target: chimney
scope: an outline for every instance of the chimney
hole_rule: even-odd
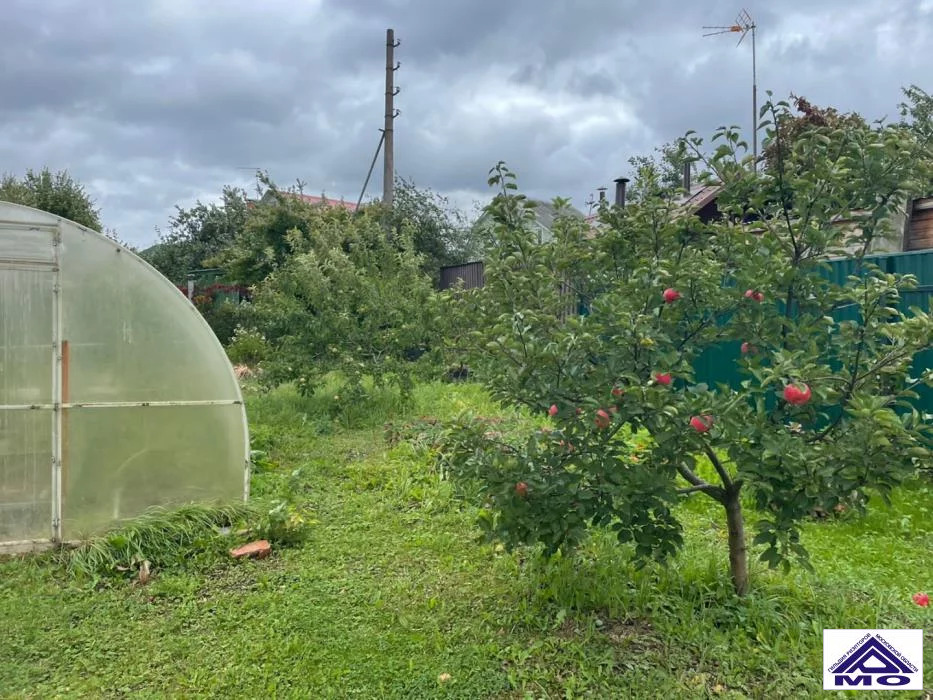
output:
[[[599,202],[604,202],[606,199],[606,187],[599,187],[598,189],[597,187],[599,194]]]
[[[684,165],[683,174],[683,186],[689,196],[691,188],[691,162],[687,161]]]
[[[625,207],[626,189],[626,185],[629,181],[629,178],[621,177],[614,180],[616,184],[615,197],[615,204],[620,207]]]

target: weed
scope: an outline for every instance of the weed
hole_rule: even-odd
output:
[[[135,518],[123,522],[102,536],[89,540],[73,550],[65,550],[66,564],[72,573],[98,581],[101,577],[141,575],[150,568],[166,568],[186,562],[195,554],[217,550],[224,540],[220,535],[221,528],[229,529],[249,519],[255,511],[245,504],[213,505],[190,504],[173,509],[153,508]]]

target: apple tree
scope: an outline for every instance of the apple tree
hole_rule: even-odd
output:
[[[780,145],[790,106],[770,101],[761,112],[776,161],[766,171],[754,173],[739,132],[720,128],[708,148],[692,133],[684,141],[721,190],[718,202],[721,218],[705,225],[652,182],[639,182],[639,196],[623,208],[604,205],[597,231],[568,216],[557,223],[554,243],[537,246],[529,224],[531,202],[518,192],[514,175],[501,163],[489,173],[499,192],[491,205],[498,244],[487,259],[485,288],[451,296],[455,312],[475,320],[469,342],[472,368],[497,398],[551,418],[550,427],[512,438],[501,436],[482,421],[466,417],[450,429],[443,456],[451,476],[478,484],[484,495],[483,526],[508,545],[542,544],[546,553],[573,549],[594,526],[612,528],[641,561],[669,558],[684,544],[675,506],[682,498],[710,498],[722,506],[727,528],[731,579],[739,596],[748,592],[749,538],[771,568],[808,560],[799,538],[799,522],[817,509],[830,511],[842,502],[863,508],[870,494],[886,495],[931,457],[931,424],[911,403],[916,386],[933,383],[933,373],[913,370],[913,357],[933,341],[933,322],[925,310],[903,308],[902,293],[916,286],[915,278],[884,273],[865,258],[874,240],[891,233],[891,218],[919,186],[917,130],[854,121],[809,129]],[[696,363],[713,353],[720,363],[733,363],[741,378],[731,383],[699,380]],[[854,274],[841,281],[828,274],[827,256],[846,254],[853,258]]]
[[[300,392],[311,395],[324,384],[323,376],[334,371],[343,378],[342,405],[347,406],[364,397],[364,379],[371,379],[375,385],[395,386],[406,398],[428,357],[422,358],[432,341],[432,284],[420,268],[422,258],[415,253],[408,229],[389,240],[376,210],[352,213],[340,208],[297,204],[290,211],[297,223],[284,234],[288,254],[255,288],[251,303],[244,307],[240,338],[261,338],[263,375],[268,383],[294,382]]]

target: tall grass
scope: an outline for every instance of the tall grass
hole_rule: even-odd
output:
[[[133,574],[142,567],[164,568],[189,562],[195,555],[222,551],[230,540],[221,534],[223,528],[232,528],[247,521],[255,515],[255,507],[242,503],[220,505],[190,504],[175,508],[154,507],[137,517],[124,521],[106,533],[83,543],[75,549],[64,552],[65,563],[69,571],[76,576],[97,579],[108,576]]]

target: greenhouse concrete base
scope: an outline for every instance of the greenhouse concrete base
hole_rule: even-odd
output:
[[[80,545],[81,541],[69,541],[61,543],[57,543],[50,540],[24,540],[26,541],[0,542],[0,556],[35,553],[42,552],[57,548],[73,548]]]

